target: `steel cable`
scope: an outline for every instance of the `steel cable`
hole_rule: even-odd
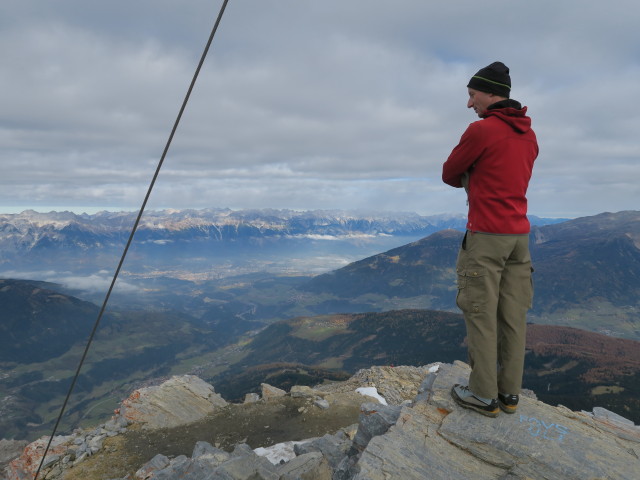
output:
[[[165,159],[193,89],[216,33],[229,0],[224,0],[193,77],[166,144],[136,219],[104,300],[89,337],[84,351],[50,437],[33,480],[37,480],[52,442],[60,423],[71,395],[74,389],[82,367],[94,338],[125,259],[156,181]]]

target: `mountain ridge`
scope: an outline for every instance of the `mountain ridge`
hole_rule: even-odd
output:
[[[144,274],[155,277],[161,272],[170,273],[176,278],[216,278],[260,271],[309,273],[319,269],[325,270],[356,258],[364,252],[372,253],[419,238],[442,228],[462,228],[464,217],[439,215],[427,217],[412,213],[381,213],[371,214],[336,211],[246,210],[205,209],[201,210],[184,210],[146,211],[142,217],[134,238],[123,275]],[[68,272],[72,275],[95,275],[115,265],[126,244],[136,217],[134,212],[102,212],[93,215],[64,212],[42,213],[27,211],[20,214],[0,214],[0,272],[5,271],[5,276],[45,280],[53,279],[56,272]]]
[[[97,315],[98,309],[94,304],[69,296],[61,294],[51,289],[54,285],[43,282],[35,282],[0,279],[0,309],[5,320],[0,323],[0,362],[21,361],[39,361],[65,353],[67,346],[57,341],[57,329],[62,327],[70,344],[85,338],[89,332],[85,318]]]
[[[188,368],[214,383],[229,398],[236,399],[254,390],[261,381],[268,381],[280,386],[317,382],[373,365],[423,364],[433,361],[452,361],[466,358],[464,323],[459,313],[423,310],[402,310],[351,314],[337,314],[312,317],[299,317],[274,323],[258,332],[249,319],[243,328],[238,317],[231,316],[220,324],[210,324],[169,313],[165,318],[154,312],[135,312],[106,320],[98,333],[94,347],[82,374],[68,413],[69,420],[77,421],[89,406],[121,394],[135,382],[139,383],[151,378],[159,378],[172,372],[183,362]],[[640,398],[640,360],[630,352],[640,352],[637,342],[561,327],[529,325],[529,335],[534,339],[528,345],[526,381],[534,385],[545,401],[589,409],[595,403],[635,419],[640,413],[640,405],[634,398]],[[0,379],[0,391],[6,395],[0,410],[13,413],[5,418],[20,420],[20,426],[4,426],[5,431],[26,432],[28,422],[46,425],[42,408],[30,408],[31,402],[51,401],[66,392],[65,387],[80,352],[75,350],[32,367],[22,365],[18,373]],[[164,332],[156,339],[147,336],[151,326],[156,326]],[[57,328],[63,339],[66,332]],[[105,387],[113,390],[104,395]]]
[[[370,251],[400,243],[399,239],[416,239],[445,228],[463,229],[466,220],[463,215],[439,215],[425,216],[408,212],[299,211],[266,209],[258,210],[236,210],[213,208],[198,210],[178,210],[146,211],[141,219],[136,232],[131,255],[135,270],[144,268],[144,263],[152,260],[175,264],[169,257],[182,256],[188,249],[193,256],[216,260],[216,252],[231,259],[242,255],[244,262],[249,253],[265,257],[267,261],[275,255],[307,250],[316,251],[320,254],[346,252],[353,258],[357,250],[370,245]],[[103,269],[108,259],[123,249],[134,223],[137,214],[133,212],[101,212],[92,215],[67,212],[40,213],[33,211],[25,211],[19,214],[0,214],[0,266],[6,269],[36,266],[42,263],[59,269],[63,264],[50,254],[54,252],[71,267],[82,271]],[[535,219],[539,224],[560,221],[551,219]],[[264,268],[264,262],[253,267],[253,272]],[[196,264],[191,261],[189,268],[194,269]]]
[[[292,280],[275,276],[235,277],[219,282],[173,282],[168,288],[146,283],[144,289],[155,292],[153,309],[146,304],[137,312],[118,309],[108,316],[102,336],[121,339],[98,348],[95,354],[105,356],[87,369],[78,387],[89,391],[98,385],[104,398],[105,389],[113,399],[132,383],[164,376],[186,366],[203,371],[209,379],[225,371],[249,354],[233,342],[251,343],[256,331],[277,320],[291,318],[314,318],[313,322],[330,324],[323,330],[298,328],[296,336],[284,330],[281,335],[294,348],[306,337],[344,345],[344,350],[328,357],[310,372],[305,373],[304,357],[294,358],[293,351],[276,353],[277,341],[264,355],[269,364],[288,363],[300,366],[277,374],[283,382],[298,378],[319,379],[333,369],[370,365],[373,359],[357,359],[360,349],[335,333],[347,324],[335,321],[336,314],[361,314],[374,325],[382,318],[398,315],[394,311],[426,310],[454,308],[455,286],[453,267],[461,233],[456,230],[442,230],[425,238],[358,261],[325,276]],[[637,279],[633,274],[638,256],[634,238],[638,231],[639,212],[618,212],[537,228],[532,231],[533,247],[539,279],[535,302],[552,305],[567,301],[567,288],[581,287],[579,303],[570,304],[571,310],[538,313],[529,318],[536,323],[557,321],[551,315],[567,317],[565,324],[570,326],[592,314],[597,330],[617,336],[623,328],[637,329]],[[22,367],[18,375],[0,379],[0,390],[12,392],[21,381],[29,398],[34,401],[63,391],[79,347],[68,342],[75,349],[64,355],[30,368]],[[553,368],[538,362],[536,368],[565,376],[539,386],[560,398],[564,392],[552,390],[554,385],[572,381],[567,371],[578,377],[593,370],[584,359],[575,369],[570,358],[559,364],[549,355],[546,360]],[[588,397],[594,395],[618,405],[622,397],[635,391],[625,380],[624,385],[597,383],[580,389]],[[388,332],[388,348],[396,344],[395,351],[379,351],[379,362],[398,363],[398,336],[411,336],[406,329],[401,335],[379,322],[377,328]],[[24,425],[43,423],[29,407],[19,413]],[[95,398],[85,397],[73,410],[74,421]],[[331,278],[314,295],[300,286],[305,282],[316,286],[324,278]],[[381,337],[376,331],[370,331],[359,340],[374,346]],[[452,344],[459,358],[464,358],[462,338]],[[163,300],[180,289],[175,308]],[[214,358],[221,347],[230,360]],[[52,286],[34,282],[33,291]],[[136,331],[128,330],[127,322],[140,326]],[[5,413],[8,400],[2,400],[0,407]],[[581,288],[582,282],[590,282],[591,289]],[[309,348],[302,353],[320,353]],[[551,378],[546,372],[541,381]],[[346,273],[342,282],[337,277]],[[162,334],[153,334],[154,327]],[[254,343],[264,342],[264,336]],[[124,374],[130,366],[133,372]],[[96,307],[92,305],[91,319]],[[141,288],[134,296],[141,296]]]
[[[372,313],[327,315],[319,317],[301,317],[272,324],[254,336],[242,348],[243,356],[220,375],[204,376],[227,398],[235,400],[256,389],[260,382],[268,381],[282,388],[290,387],[291,383],[306,378],[299,374],[313,368],[339,369],[352,374],[359,369],[374,365],[422,365],[438,361],[449,363],[467,358],[465,339],[466,333],[462,314],[425,310],[402,310]],[[569,327],[529,324],[527,334],[524,387],[536,391],[540,399],[552,405],[562,404],[576,410],[602,406],[640,423],[640,341],[616,338]],[[288,362],[292,365],[266,369],[262,376],[256,375],[255,368],[277,362]],[[283,371],[289,371],[289,376],[280,376],[279,383],[273,379]]]
[[[463,362],[438,363],[420,367],[373,367],[361,370],[345,381],[307,387],[293,386],[288,392],[263,383],[261,393],[241,404],[227,404],[210,385],[193,376],[174,377],[157,386],[135,390],[109,421],[91,430],[76,430],[71,435],[54,437],[42,473],[47,479],[86,480],[120,479],[161,480],[173,478],[247,480],[382,480],[390,478],[408,480],[490,479],[507,478],[518,480],[541,478],[559,480],[582,478],[633,478],[637,470],[640,429],[626,419],[599,407],[590,412],[575,412],[563,407],[553,407],[538,401],[533,392],[522,392],[516,416],[502,414],[493,420],[459,407],[450,396],[451,385],[465,382],[470,370]],[[43,457],[45,436],[28,445],[6,469],[8,480],[30,479]]]
[[[535,271],[533,275],[535,292],[531,317],[535,322],[558,323],[570,326],[580,318],[587,319],[588,328],[631,338],[640,338],[640,246],[640,211],[628,211],[616,213],[605,213],[591,217],[533,228],[530,237],[531,254]],[[415,300],[427,308],[455,311],[455,263],[463,233],[456,230],[443,230],[411,243],[365,258],[333,271],[316,276],[299,289],[317,294],[330,294],[353,303],[362,303],[363,298],[382,293],[388,298]]]

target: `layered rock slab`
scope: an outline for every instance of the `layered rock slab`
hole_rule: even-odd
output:
[[[593,413],[573,412],[563,407],[553,407],[537,401],[532,392],[522,395],[517,414],[501,414],[495,420],[461,408],[451,399],[450,390],[454,383],[466,383],[470,371],[468,365],[457,363],[420,367],[375,367],[360,371],[348,381],[314,387],[294,387],[288,395],[313,400],[326,399],[331,409],[343,402],[361,401],[359,425],[355,428],[296,443],[293,448],[296,457],[283,464],[262,458],[246,444],[236,445],[232,453],[228,453],[204,442],[197,442],[191,458],[181,455],[171,459],[160,454],[137,472],[134,478],[160,480],[179,478],[194,480],[230,479],[235,480],[353,480],[401,479],[406,480],[470,479],[529,480],[637,479],[640,468],[640,429],[631,422],[607,410],[596,408]],[[164,408],[190,409],[191,402],[197,405],[216,397],[213,387],[197,379],[181,377],[148,392],[142,389],[130,396],[137,408],[131,410],[160,416],[166,426]],[[90,444],[89,437],[123,431],[127,421],[121,413],[95,432],[77,437],[57,437],[45,463],[51,465],[46,478],[60,478],[64,473],[59,458],[66,458],[78,442]],[[371,401],[373,397],[353,392],[364,387],[384,393],[385,405]],[[34,443],[26,448],[32,467],[44,446]],[[27,472],[14,470],[11,479],[22,479]],[[145,421],[145,416],[131,416],[136,422]],[[187,411],[181,418],[192,418]]]
[[[466,383],[470,367],[458,361],[453,365],[442,365],[439,371],[428,375],[414,404],[403,408],[396,423],[385,434],[373,437],[357,461],[355,479],[380,480],[389,478],[447,480],[452,478],[465,479],[632,479],[640,472],[640,435],[636,427],[613,424],[598,419],[589,414],[573,412],[563,407],[553,407],[523,395],[516,415],[501,414],[496,420],[456,406],[450,395],[451,386],[456,383]]]
[[[142,388],[134,392],[130,397],[123,401],[119,413],[123,417],[130,423],[142,424],[143,428],[155,429],[160,428],[169,428],[198,421],[219,408],[226,406],[227,402],[216,392],[213,387],[198,377],[190,375],[175,376],[160,385]]]

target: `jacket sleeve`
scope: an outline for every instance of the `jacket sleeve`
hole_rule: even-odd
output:
[[[468,172],[481,155],[483,149],[481,131],[477,122],[473,122],[463,134],[458,144],[453,150],[446,161],[443,165],[442,178],[443,182],[454,187],[460,188],[463,186],[462,181],[463,175]]]

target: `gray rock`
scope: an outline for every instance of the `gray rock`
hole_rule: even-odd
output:
[[[437,370],[433,372],[429,372],[421,384],[418,390],[418,394],[414,401],[417,402],[429,402],[433,386],[433,382],[434,383],[437,377]]]
[[[640,468],[639,454],[640,435],[633,441],[600,428],[595,418],[560,407],[555,408],[525,396],[521,398],[518,412],[513,415],[502,414],[495,420],[458,407],[449,395],[452,384],[467,380],[469,367],[457,361],[454,365],[443,365],[428,389],[412,407],[403,407],[396,423],[384,434],[372,438],[357,462],[355,480],[379,480],[391,478],[414,479],[498,479],[523,480],[528,478],[549,479],[615,478],[620,479],[635,478]]]
[[[231,456],[235,458],[238,457],[244,457],[246,456],[251,457],[256,454],[255,453],[251,447],[247,444],[246,443],[242,443],[236,445],[231,453]]]
[[[225,462],[230,459],[229,453],[224,452],[216,454],[210,454],[204,455],[198,458],[193,460],[195,467],[196,467],[204,472],[209,472],[214,470]]]
[[[198,441],[194,447],[192,454],[192,458],[194,459],[207,454],[214,454],[221,450],[213,446],[209,443],[204,441]]]
[[[358,372],[358,380],[345,385],[335,385],[330,388],[347,388],[352,392],[365,381],[379,389],[384,388],[385,396],[397,402],[387,406],[377,403],[363,403],[358,427],[295,444],[293,450],[297,457],[277,466],[257,454],[246,444],[237,445],[230,454],[204,442],[195,443],[191,458],[181,456],[171,460],[160,455],[136,472],[136,480],[330,480],[437,480],[441,479],[474,480],[518,480],[635,479],[640,468],[640,428],[617,414],[597,407],[592,413],[572,412],[563,407],[552,407],[538,401],[532,392],[523,391],[517,413],[513,415],[500,414],[495,420],[461,408],[451,399],[450,388],[455,383],[466,382],[469,372],[468,365],[458,362],[451,365],[440,365],[439,369],[423,367],[415,369],[384,367]],[[87,433],[77,432],[75,436],[57,439],[54,454],[64,460],[48,460],[47,478],[61,475],[77,454],[76,464],[119,425],[114,422]],[[306,388],[295,390],[300,397],[312,398]],[[33,455],[23,458],[30,466],[37,457]],[[333,405],[335,397],[323,386]],[[37,452],[40,444],[33,443],[30,450]],[[409,392],[415,392],[412,401],[406,398]]]
[[[104,429],[108,432],[115,432],[119,431],[120,427],[116,424],[116,422],[114,418],[112,418],[104,424]]]
[[[104,424],[104,429],[107,432],[119,432],[129,424],[129,423],[125,417],[121,415],[118,415],[113,417],[108,421]]]
[[[230,459],[211,472],[211,476],[206,478],[218,480],[279,480],[280,476],[277,472],[275,467],[266,459],[255,454],[251,448],[245,444],[237,445],[232,453]]]
[[[212,470],[231,458],[231,455],[223,450],[217,448],[206,442],[201,441],[196,443],[192,456],[192,458],[195,464],[204,471]]]
[[[198,478],[197,475],[189,475],[193,462],[193,461],[184,455],[180,455],[170,461],[170,465],[161,470],[158,471],[148,478],[151,480],[172,480],[180,478],[186,480],[194,480]]]
[[[253,450],[256,454],[269,460],[272,464],[277,465],[285,463],[296,457],[294,450],[296,444],[308,442],[313,439],[307,439],[302,441],[291,441],[283,442],[266,447],[260,447]]]
[[[262,398],[267,399],[285,396],[286,392],[283,390],[265,383],[261,383]]]
[[[386,433],[391,426],[395,424],[400,414],[402,407],[395,405],[384,405],[377,403],[366,403],[361,406],[360,421],[357,433],[354,439],[354,446],[357,450],[362,451],[373,437]]]
[[[63,468],[61,464],[57,462],[46,467],[43,467],[44,474],[43,477],[47,480],[59,479],[62,475],[63,471]]]
[[[313,398],[318,394],[311,387],[307,386],[302,386],[296,385],[291,387],[290,392],[290,396],[294,398]]]
[[[178,457],[171,462],[170,466],[158,472],[149,480],[171,480],[175,479],[190,480],[208,480],[220,477],[215,472],[218,467],[226,462],[230,459],[230,455],[225,452],[221,452],[225,455],[210,452],[202,454],[196,458],[192,459],[182,456]]]
[[[170,465],[170,461],[169,458],[159,453],[143,466],[134,474],[134,478],[140,480],[145,480],[153,477],[154,474],[159,471],[164,469]]]
[[[250,403],[254,403],[259,401],[260,399],[260,395],[256,393],[247,393],[245,396],[244,402],[245,404]]]
[[[593,415],[596,419],[600,419],[616,424],[623,426],[628,426],[633,427],[635,426],[633,422],[619,415],[604,408],[600,407],[594,407],[593,410]]]
[[[17,458],[23,451],[29,442],[22,440],[14,440],[0,439],[0,473],[5,465],[15,458]]]
[[[298,455],[303,455],[309,453],[318,452],[322,454],[332,468],[335,469],[339,465],[350,450],[353,442],[341,431],[334,435],[328,434],[314,440],[300,444],[294,445],[294,452]]]
[[[80,443],[78,444],[70,445],[68,448],[68,452],[72,455],[77,458],[88,450],[88,446],[85,442],[85,438],[82,438]]]
[[[431,369],[436,364],[419,367],[405,366],[402,365],[394,367],[386,366],[376,366],[358,371],[355,375],[348,380],[339,384],[320,385],[313,389],[319,392],[326,391],[354,391],[359,387],[376,387],[378,394],[385,398],[389,405],[398,405],[407,400],[413,400],[418,393],[418,388]]]
[[[46,447],[49,443],[49,437],[43,436],[27,445],[18,457],[13,459],[5,469],[8,480],[20,480],[34,477],[36,471],[41,464],[43,455]],[[75,438],[74,434],[66,436],[54,436],[51,440],[47,454],[43,462],[44,467],[42,477],[51,479],[55,478],[62,470],[61,460],[68,454],[69,447],[71,447]]]
[[[102,448],[105,437],[106,439],[106,434],[101,434],[91,438],[88,442],[88,447],[92,454],[96,453]]]
[[[318,399],[314,401],[314,405],[322,409],[329,409],[330,407],[329,403],[327,400],[323,399]]]
[[[355,449],[351,449],[352,456],[346,456],[334,470],[332,480],[351,480],[354,476],[359,470],[357,464],[360,456]]]
[[[333,474],[333,470],[321,452],[311,452],[300,455],[283,465],[276,468],[280,476],[280,480],[332,480]]]
[[[148,428],[152,429],[173,427],[192,423],[201,419],[219,408],[223,407],[228,404],[220,395],[215,392],[213,387],[196,376],[191,375],[175,376],[158,386],[148,387],[137,390],[121,404],[120,415],[129,422],[142,424],[143,428]]]
[[[83,461],[89,456],[90,456],[90,453],[85,451],[85,452],[80,453],[82,454],[76,456],[76,458],[73,463],[74,465],[78,465],[79,464]]]
[[[42,468],[47,468],[51,466],[60,460],[60,455],[47,455],[42,463]]]

